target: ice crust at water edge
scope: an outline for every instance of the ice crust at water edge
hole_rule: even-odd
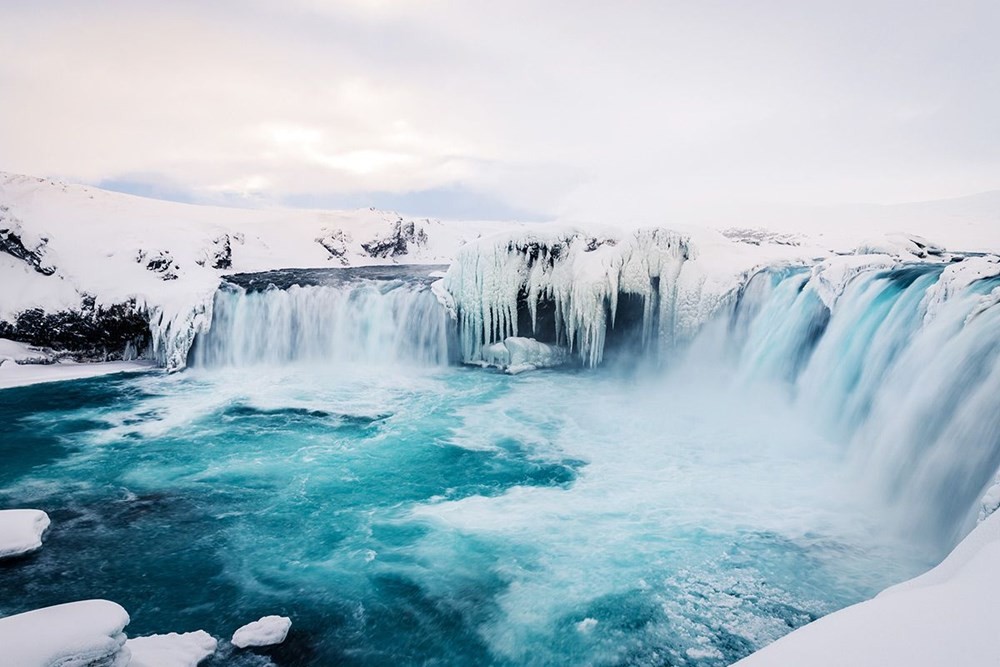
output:
[[[231,639],[231,643],[238,648],[259,647],[281,644],[285,639],[291,627],[291,621],[288,617],[273,615],[269,615],[243,626],[236,630]]]
[[[42,537],[50,524],[50,520],[47,514],[41,510],[27,509],[12,509],[8,510],[0,510],[0,559],[14,557],[32,553],[42,547]]]

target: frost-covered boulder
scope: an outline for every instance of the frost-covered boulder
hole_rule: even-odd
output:
[[[503,341],[489,346],[483,350],[483,360],[486,365],[493,366],[512,374],[543,368],[555,367],[567,363],[570,357],[566,349],[558,346],[546,344],[530,338],[518,337],[509,337]]]
[[[125,645],[132,655],[129,667],[194,667],[214,653],[217,647],[217,640],[203,630],[183,634],[173,633],[128,639]]]
[[[0,510],[0,559],[20,556],[36,551],[42,547],[42,536],[51,523],[47,514],[41,510],[29,509],[12,509],[10,510]]]
[[[0,619],[0,663],[18,667],[126,667],[131,659],[124,631],[130,617],[121,606],[107,600],[87,600],[53,606],[6,617]]]
[[[285,639],[291,627],[291,620],[287,617],[274,615],[270,615],[261,618],[236,630],[230,643],[239,648],[260,647],[281,644]]]

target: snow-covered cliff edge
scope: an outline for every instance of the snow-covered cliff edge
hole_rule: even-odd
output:
[[[223,274],[295,267],[333,267],[399,263],[438,264],[450,262],[464,242],[517,225],[488,222],[449,223],[432,220],[415,220],[376,210],[336,212],[296,210],[251,210],[196,206],[146,199],[38,178],[0,173],[0,337],[72,352],[84,360],[122,359],[146,352],[170,369],[183,367],[191,340],[211,319],[211,299]]]

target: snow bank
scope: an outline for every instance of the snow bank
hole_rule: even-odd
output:
[[[942,665],[961,665],[965,667],[992,667],[997,664],[1000,648],[996,638],[994,613],[1000,590],[1000,514],[993,514],[964,539],[941,564],[923,575],[888,589],[873,599],[831,614],[795,631],[736,664],[742,667],[821,667],[905,665],[909,667],[938,667]]]
[[[239,648],[268,646],[283,643],[291,626],[291,620],[287,617],[272,615],[263,617],[236,630],[230,643]]]
[[[173,633],[128,639],[124,645],[131,653],[131,660],[128,664],[129,667],[194,667],[214,653],[217,647],[217,640],[203,630],[183,634]]]
[[[58,605],[11,616],[0,619],[0,659],[6,665],[21,667],[126,667],[129,663],[129,652],[123,630],[129,622],[129,616],[121,606],[107,600],[89,600]]]
[[[40,549],[42,545],[42,536],[51,523],[47,514],[41,510],[29,509],[12,509],[10,510],[0,510],[0,559],[24,555]]]
[[[51,356],[40,350],[20,342],[0,338],[0,366],[7,364],[25,363],[38,364],[51,363]]]
[[[155,363],[147,361],[78,363],[64,360],[58,363],[48,364],[28,364],[20,365],[9,362],[0,364],[0,390],[10,388],[34,384],[87,378],[116,373],[149,371],[155,367]]]

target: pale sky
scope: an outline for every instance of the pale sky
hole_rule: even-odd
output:
[[[558,217],[592,220],[654,219],[720,204],[898,202],[951,197],[1000,188],[1000,1],[687,1],[284,0],[78,2],[0,0],[0,170],[54,177],[180,200],[261,206],[381,207],[440,217]]]

